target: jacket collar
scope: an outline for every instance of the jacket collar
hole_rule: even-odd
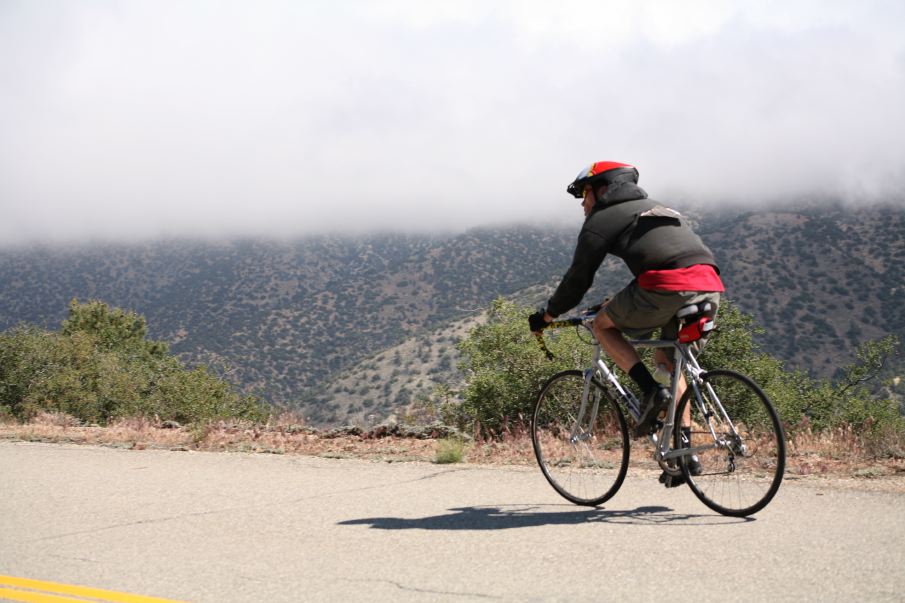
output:
[[[601,200],[595,205],[593,213],[605,208],[622,202],[648,198],[646,191],[633,182],[627,181],[618,181],[609,185]]]

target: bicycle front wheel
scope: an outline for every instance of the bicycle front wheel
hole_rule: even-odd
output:
[[[546,382],[537,400],[533,416],[532,437],[536,458],[545,477],[557,492],[571,502],[581,505],[596,506],[614,496],[623,482],[628,468],[630,445],[629,433],[624,416],[619,406],[596,380],[589,382],[587,399],[582,404],[585,381],[583,373],[576,370],[557,373]]]
[[[698,384],[700,399],[695,396],[693,387],[689,387],[678,406],[677,417],[682,417],[686,406],[691,405],[691,447],[695,452],[695,459],[690,456],[678,457],[690,489],[708,507],[724,515],[741,517],[750,515],[764,508],[776,494],[783,477],[786,451],[784,434],[778,415],[764,392],[748,377],[730,370],[715,370],[702,374],[703,383]],[[677,429],[675,444],[676,449],[683,447],[681,434]]]

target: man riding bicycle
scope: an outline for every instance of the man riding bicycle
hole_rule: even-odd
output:
[[[608,253],[622,259],[635,277],[626,287],[614,296],[596,316],[593,327],[597,340],[614,362],[636,382],[642,393],[641,413],[635,432],[636,437],[644,437],[652,432],[658,418],[670,401],[669,391],[655,379],[625,337],[646,338],[656,329],[662,328],[662,339],[676,339],[678,332],[677,311],[685,305],[710,303],[714,314],[724,288],[712,253],[695,233],[682,215],[648,198],[646,192],[638,186],[639,172],[633,165],[603,160],[583,169],[566,190],[575,197],[581,199],[586,219],[579,234],[572,264],[545,307],[529,317],[530,329],[537,334],[559,315],[577,306],[592,284],[596,271]],[[656,349],[656,362],[672,370],[672,361],[662,349]],[[683,417],[683,432],[688,434],[690,421]],[[677,394],[681,397],[685,387],[684,378]]]

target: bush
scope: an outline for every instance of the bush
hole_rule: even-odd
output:
[[[437,441],[437,446],[435,460],[436,464],[449,464],[462,462],[464,456],[465,444],[461,439],[455,438],[442,439]]]
[[[786,370],[781,360],[760,350],[754,336],[765,333],[764,329],[755,323],[753,317],[742,312],[733,302],[724,298],[721,302],[717,320],[717,328],[699,357],[699,361],[705,370],[720,368],[730,369],[748,376],[758,383],[774,404],[781,418],[800,417],[809,406],[818,406],[817,399],[824,400],[830,393],[821,388],[808,376],[800,372]]]
[[[166,343],[147,340],[147,325],[141,316],[94,301],[83,304],[74,299],[59,334],[25,325],[0,334],[0,409],[20,420],[26,420],[41,412],[59,412],[73,416],[87,423],[105,423],[117,417],[145,416],[184,423],[225,418],[264,420],[266,413],[262,405],[253,397],[240,395],[227,383],[213,374],[207,367],[188,368],[170,354]]]
[[[537,393],[544,382],[554,373],[565,369],[585,367],[589,364],[591,347],[579,340],[575,329],[562,329],[547,337],[549,347],[556,358],[551,361],[545,357],[527,326],[527,317],[533,311],[500,298],[492,302],[487,323],[474,327],[457,346],[464,356],[460,368],[468,383],[461,393],[462,399],[461,409],[465,416],[474,421],[490,435],[498,435],[509,421],[528,422]]]
[[[898,402],[872,393],[866,385],[881,374],[889,358],[897,352],[898,342],[894,336],[864,343],[856,351],[856,362],[842,371],[843,378],[837,382],[815,379],[799,371],[787,371],[780,360],[760,350],[753,337],[763,332],[750,315],[743,314],[731,301],[723,300],[717,320],[717,328],[699,359],[704,369],[727,368],[748,375],[764,389],[789,429],[793,431],[799,425],[807,425],[819,430],[847,424],[861,434],[882,434],[882,441],[902,441],[892,434],[905,434],[905,420],[900,416]],[[501,299],[492,302],[488,323],[472,329],[458,347],[463,354],[462,369],[467,383],[460,393],[459,411],[465,421],[474,421],[490,435],[499,435],[509,422],[528,422],[538,391],[547,378],[562,370],[590,366],[591,349],[572,328],[547,334],[548,343],[557,358],[550,362],[542,354],[528,329],[526,318],[532,310]],[[649,349],[641,355],[650,363]],[[630,379],[624,378],[622,383],[631,386]]]

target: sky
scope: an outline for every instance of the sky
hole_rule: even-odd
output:
[[[643,186],[654,199],[718,206],[830,198],[852,203],[890,201],[905,204],[905,1],[696,1],[374,0],[259,0],[254,2],[185,0],[0,0],[0,244],[189,236],[291,236],[328,231],[451,230],[504,222],[581,223],[581,209],[564,190],[582,168],[599,159],[636,164]]]

